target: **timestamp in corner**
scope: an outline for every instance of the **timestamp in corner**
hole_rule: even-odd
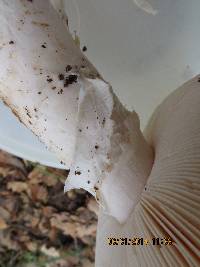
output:
[[[136,245],[145,246],[149,245],[158,246],[162,246],[162,245],[166,246],[170,246],[175,244],[171,237],[155,237],[151,238],[137,237],[133,237],[129,238],[125,237],[108,237],[107,240],[107,244],[110,246],[118,246],[122,245],[127,246],[138,246]]]

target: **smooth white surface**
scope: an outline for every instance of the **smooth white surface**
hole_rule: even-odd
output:
[[[199,0],[148,0],[152,7],[158,11],[156,15],[152,15],[145,12],[135,5],[133,0],[65,0],[65,6],[69,20],[69,24],[71,32],[76,31],[80,38],[82,46],[86,45],[88,49],[86,53],[90,59],[103,75],[112,85],[115,91],[122,101],[128,108],[136,110],[140,117],[142,129],[143,128],[154,109],[168,94],[184,82],[200,72],[200,26],[199,28],[200,17],[199,12],[200,8],[200,4]],[[0,105],[0,148],[4,149],[17,155],[25,158],[55,167],[62,167],[51,153],[49,153],[33,134],[18,122],[12,114],[2,105]]]
[[[155,107],[172,91],[184,82],[200,72],[200,29],[199,25],[200,19],[199,13],[200,3],[198,0],[148,0],[152,7],[158,11],[156,15],[152,15],[145,12],[136,6],[132,0],[83,0],[76,0],[80,10],[80,37],[82,44],[86,44],[88,48],[87,54],[91,60],[104,76],[110,82],[122,101],[130,108],[135,110],[139,113],[142,125],[144,126]]]
[[[17,120],[10,110],[2,103],[0,103],[0,148],[6,151],[16,155],[23,158],[36,162],[40,162],[41,163],[49,166],[63,168],[63,167],[52,153],[50,153],[34,134],[21,123]]]

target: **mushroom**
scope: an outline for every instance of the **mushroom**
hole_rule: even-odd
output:
[[[149,145],[153,148],[155,156],[151,172],[147,179],[147,182],[137,204],[123,225],[109,215],[105,214],[101,208],[99,215],[96,254],[96,267],[109,266],[121,267],[152,266],[199,266],[200,260],[200,151],[200,82],[199,75],[183,85],[172,93],[157,107],[144,131],[144,135]],[[143,238],[143,245],[134,243],[134,237],[139,239]],[[127,244],[123,246],[121,244],[126,241],[120,239],[124,237],[128,239]],[[114,238],[117,239],[114,246]]]
[[[52,6],[49,1],[7,0],[1,2],[0,17],[1,27],[0,31],[1,41],[0,59],[3,63],[0,67],[0,97],[12,110],[16,116],[44,142],[49,150],[53,151],[70,172],[65,185],[65,191],[74,188],[84,188],[96,198],[101,208],[99,216],[96,257],[96,266],[120,266],[176,266],[180,263],[184,266],[197,266],[198,258],[198,219],[199,205],[195,203],[198,199],[200,169],[199,165],[200,155],[199,141],[200,137],[200,124],[198,120],[200,113],[199,83],[195,78],[174,93],[158,107],[144,133],[140,129],[140,123],[137,113],[128,111],[120,102],[109,83],[104,80],[95,68],[82,53],[72,38],[66,25]],[[107,239],[111,235],[123,237],[138,236],[144,235],[148,238],[169,236],[176,242],[173,247],[156,247],[150,246],[146,248],[129,246],[108,248]]]
[[[127,111],[122,105],[113,92],[111,86],[103,80],[98,72],[82,53],[80,49],[75,43],[70,34],[67,27],[62,21],[58,14],[48,1],[9,0],[1,2],[1,28],[0,32],[2,45],[0,57],[2,63],[0,71],[0,96],[24,124],[34,132],[47,147],[57,155],[59,159],[70,171],[65,187],[65,191],[75,188],[83,188],[96,197],[106,211],[122,223],[124,222],[137,202],[151,169],[153,158],[152,150],[145,140],[140,130],[138,117],[136,113]],[[139,153],[135,154],[136,149]]]

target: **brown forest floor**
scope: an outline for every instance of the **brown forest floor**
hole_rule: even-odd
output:
[[[64,182],[67,176],[67,171],[51,168],[35,163],[20,159],[0,150],[0,267],[90,267],[94,266],[94,253],[97,217],[97,207],[95,201],[87,192],[80,190],[71,191],[65,194],[63,193]]]

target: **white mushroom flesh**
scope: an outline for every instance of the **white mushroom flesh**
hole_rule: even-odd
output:
[[[74,188],[84,188],[96,197],[106,212],[116,218],[120,223],[124,223],[137,202],[146,182],[152,166],[153,158],[152,150],[143,137],[140,129],[138,115],[134,112],[130,112],[125,109],[114,94],[110,85],[103,80],[93,66],[84,56],[73,40],[65,23],[61,20],[59,15],[48,1],[32,0],[3,0],[0,5],[0,19],[1,27],[0,32],[1,42],[0,59],[3,63],[0,67],[0,96],[26,126],[32,130],[48,148],[55,153],[63,164],[71,170],[65,186],[65,191]]]

